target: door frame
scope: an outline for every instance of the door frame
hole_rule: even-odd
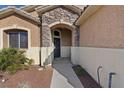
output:
[[[60,58],[61,56],[61,47],[62,43],[61,34],[61,30],[57,29],[55,29],[52,31],[53,41],[54,43],[54,38],[59,38],[60,40]],[[59,35],[61,36],[55,36],[54,33],[55,31],[59,32]],[[55,47],[54,46],[54,48],[55,48]]]

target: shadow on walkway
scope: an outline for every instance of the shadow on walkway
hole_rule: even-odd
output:
[[[80,81],[74,71],[73,72],[71,61],[67,58],[58,58],[60,59],[55,59],[53,63],[53,67],[58,73],[59,71],[59,75],[60,74],[66,78],[68,82],[69,83],[75,88],[83,88],[83,87]]]

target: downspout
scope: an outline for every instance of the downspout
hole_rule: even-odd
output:
[[[42,45],[42,17],[39,16],[40,22],[40,26],[39,24],[40,28],[40,45],[39,54],[39,58],[40,64],[38,65],[42,66],[42,62],[41,59],[42,61],[41,57],[42,49],[41,51]]]
[[[108,84],[109,82],[108,87],[111,88],[112,84],[112,79],[113,75],[117,75],[116,74],[115,72],[110,72],[109,75],[109,80]]]
[[[99,72],[101,68],[102,70],[102,66],[100,66],[97,68],[97,72],[98,84],[101,85],[100,82],[100,73]]]

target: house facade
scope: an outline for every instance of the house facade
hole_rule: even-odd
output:
[[[50,5],[44,6],[38,5],[26,6],[20,9],[15,8],[13,7],[9,7],[0,11],[0,49],[5,48],[9,48],[9,47],[22,49],[26,50],[26,55],[34,60],[34,64],[43,66],[44,65],[52,64],[52,62],[55,58],[59,58],[63,57],[70,58],[73,64],[80,64],[83,68],[87,70],[92,77],[103,87],[108,87],[111,82],[111,87],[124,87],[124,75],[123,68],[124,64],[123,60],[124,56],[124,20],[123,22],[124,16],[124,6],[82,6],[80,7],[72,5],[71,6],[67,5]],[[110,77],[111,73],[113,75]]]
[[[7,7],[6,9],[2,9],[0,12],[0,48],[10,48],[8,47],[23,49],[26,51],[26,55],[34,60],[34,64],[39,65],[39,64],[43,66],[43,65],[52,64],[53,59],[56,58],[62,57],[66,57],[70,58],[71,56],[71,46],[77,46],[79,42],[78,40],[79,38],[78,32],[79,34],[79,29],[73,24],[79,16],[80,16],[83,9],[79,7],[72,5],[48,5],[44,6],[40,5],[30,5],[28,6],[23,7],[19,9],[18,9],[14,7]]]

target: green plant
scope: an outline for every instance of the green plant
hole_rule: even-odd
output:
[[[73,65],[73,68],[75,72],[78,76],[84,76],[88,73],[79,65],[75,65],[74,67]]]
[[[17,71],[23,69],[28,68],[28,66],[32,64],[33,60],[32,59],[28,59],[25,55],[25,51],[17,49],[11,48],[5,48],[1,50],[0,53],[0,70],[3,71],[7,71],[11,73],[15,73]]]

